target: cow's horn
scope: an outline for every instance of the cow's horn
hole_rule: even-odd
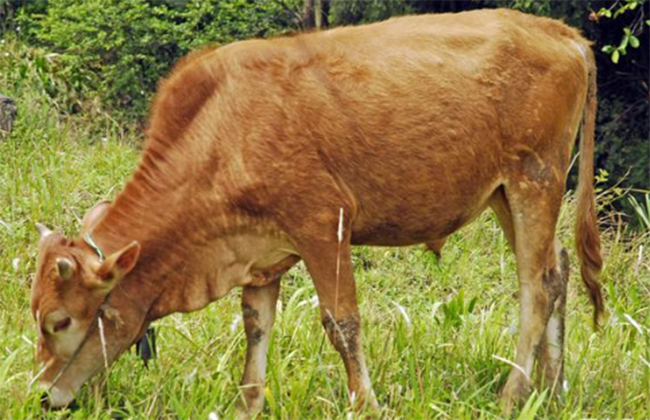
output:
[[[46,237],[52,234],[53,232],[49,228],[42,224],[37,222],[36,225],[36,227],[40,235],[41,239]]]

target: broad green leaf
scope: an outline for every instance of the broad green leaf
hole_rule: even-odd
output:
[[[630,39],[629,42],[630,46],[634,48],[638,48],[640,45],[639,39],[633,35],[629,37],[631,38]]]
[[[612,15],[610,10],[605,8],[601,8],[598,13],[598,15],[603,16],[609,18],[611,18],[611,14]]]
[[[607,45],[603,47],[601,51],[608,54],[610,54],[616,49],[611,45]]]
[[[620,56],[619,50],[614,50],[611,56],[611,58],[612,62],[616,64],[619,62]]]

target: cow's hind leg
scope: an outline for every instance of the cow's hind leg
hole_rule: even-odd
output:
[[[515,248],[520,288],[520,333],[517,345],[515,362],[517,366],[512,369],[502,393],[504,412],[509,413],[515,404],[528,396],[532,382],[531,378],[536,356],[540,348],[556,300],[560,293],[558,282],[561,276],[554,245],[555,228],[562,197],[562,186],[552,189],[547,185],[542,188],[536,182],[522,183],[513,189],[505,189],[512,212],[515,237]]]
[[[553,285],[554,290],[551,296],[556,296],[553,304],[553,311],[550,317],[539,346],[537,370],[536,375],[538,388],[549,387],[556,391],[562,386],[563,376],[563,355],[565,328],[565,310],[568,280],[569,276],[569,258],[566,250],[562,247],[560,242],[556,240],[555,244],[556,258],[559,269],[559,277],[549,280]],[[495,212],[511,248],[515,250],[515,238],[514,223],[511,209],[506,196],[504,188],[500,186],[490,199],[489,203]]]
[[[242,301],[243,318],[245,329],[247,344],[246,363],[241,385],[244,400],[239,407],[239,418],[253,418],[263,409],[264,401],[264,389],[267,361],[267,353],[271,328],[274,322],[276,307],[281,281],[277,280],[262,287],[245,286],[243,290]]]
[[[537,383],[539,388],[549,387],[555,392],[562,388],[563,376],[563,371],[565,324],[565,311],[570,264],[568,254],[558,241],[556,241],[556,254],[559,271],[554,273],[557,277],[546,280],[554,289],[550,296],[556,297],[553,303],[553,311],[546,328],[545,333],[540,344],[537,369]]]

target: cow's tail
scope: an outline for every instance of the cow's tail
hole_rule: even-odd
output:
[[[598,226],[594,193],[594,141],[597,100],[596,71],[595,61],[592,51],[588,47],[588,81],[587,96],[583,114],[580,145],[579,182],[577,192],[577,209],[576,242],[577,252],[580,262],[582,279],[587,288],[594,307],[594,323],[596,327],[604,309],[603,299],[601,291],[601,286],[598,280],[602,267],[601,247]]]

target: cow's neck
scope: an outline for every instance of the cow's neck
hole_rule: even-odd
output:
[[[198,309],[226,292],[225,287],[206,290],[205,284],[200,284],[204,277],[204,268],[195,262],[201,258],[196,252],[224,231],[223,226],[218,226],[219,217],[207,217],[207,213],[216,214],[218,205],[215,196],[211,196],[212,203],[200,200],[196,191],[192,191],[194,183],[191,177],[158,165],[146,164],[148,158],[145,153],[142,163],[124,189],[118,196],[106,215],[93,229],[93,238],[107,256],[136,240],[142,246],[137,266],[123,281],[123,290],[133,295],[150,308],[151,318],[157,318],[172,312]],[[230,263],[227,250],[221,249],[222,261],[218,261],[216,271],[226,271]]]
[[[138,264],[123,282],[125,293],[131,293],[149,308],[149,319],[155,319],[174,312],[186,312],[199,309],[227,293],[235,286],[264,282],[287,269],[297,261],[288,239],[276,230],[230,213],[219,197],[214,184],[209,184],[209,194],[199,189],[207,183],[197,178],[165,175],[166,186],[154,184],[164,175],[153,173],[142,164],[105,216],[93,229],[93,238],[108,256],[135,240],[139,242],[142,248]]]

